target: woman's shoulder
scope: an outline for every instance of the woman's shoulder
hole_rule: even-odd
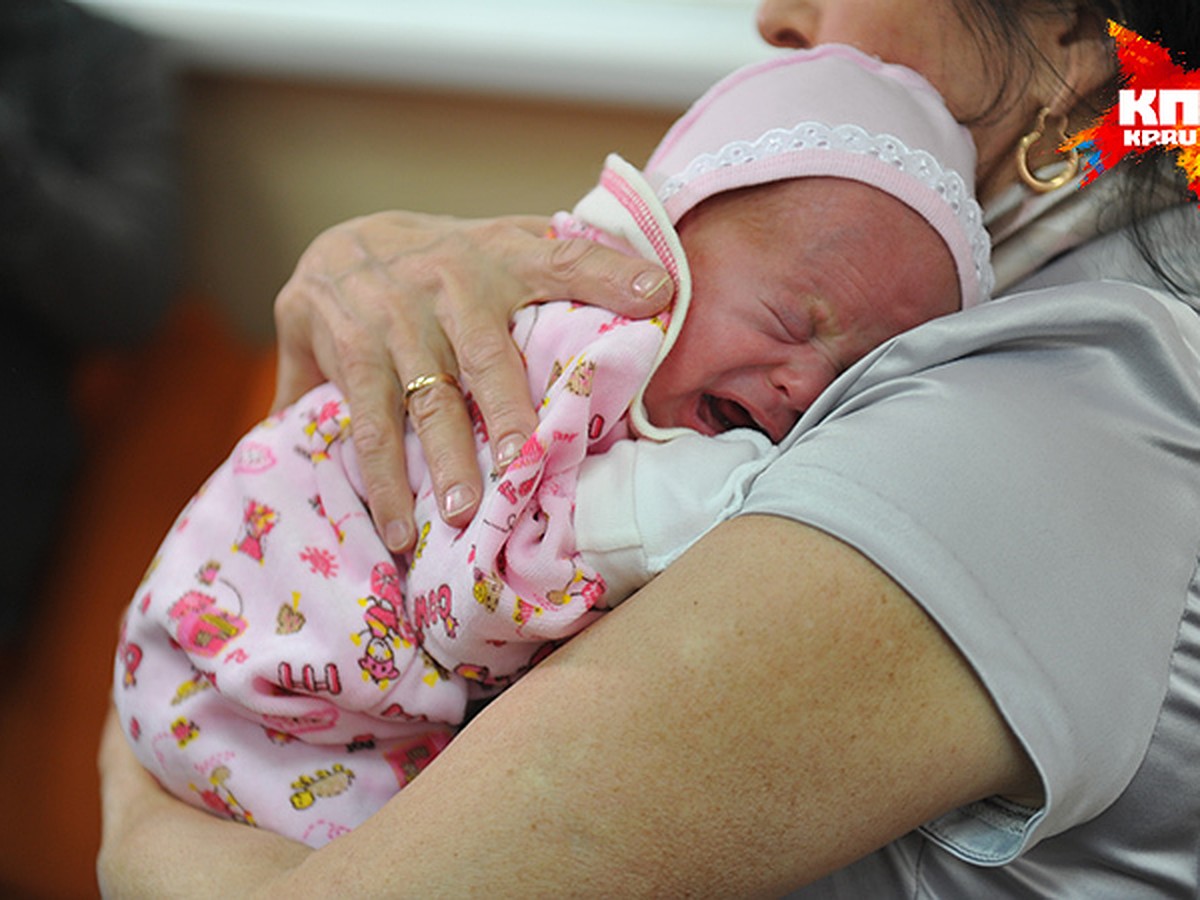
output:
[[[842,410],[894,392],[898,384],[910,378],[951,378],[962,388],[974,381],[991,396],[1017,389],[1035,371],[1052,374],[1057,368],[1073,370],[1089,361],[1108,360],[1095,376],[1119,379],[1126,388],[1146,381],[1143,374],[1156,371],[1149,381],[1172,379],[1185,383],[1200,405],[1200,315],[1188,302],[1159,289],[1131,281],[1110,279],[1076,281],[1020,291],[971,309],[925,323],[886,342],[849,369],[822,394],[800,421],[808,429]]]

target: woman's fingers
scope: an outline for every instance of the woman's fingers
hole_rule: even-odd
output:
[[[402,396],[386,339],[393,327],[394,285],[366,244],[364,234],[387,223],[380,220],[360,220],[342,224],[319,236],[301,258],[297,270],[276,299],[275,313],[279,353],[275,409],[295,401],[302,393],[327,380],[340,387],[351,410],[352,431],[369,507],[378,531],[394,552],[410,549],[416,535],[412,523],[413,498],[407,477]],[[444,355],[454,358],[444,340],[440,345]]]
[[[475,408],[476,424],[487,437],[491,450],[494,470],[503,470],[517,455],[538,423],[520,353],[510,337],[507,311],[472,303],[464,285],[447,286],[447,293],[439,313],[439,319],[447,339],[454,348],[462,384]],[[443,484],[438,468],[434,468],[434,479],[442,496],[448,494],[451,482],[469,482],[469,477],[458,466],[456,457],[444,461],[441,469],[448,480]],[[427,455],[433,446],[425,435],[435,436],[436,432],[417,423],[417,430]],[[472,451],[471,465],[477,476],[479,468]]]
[[[495,469],[502,470],[514,459],[538,423],[520,354],[508,336],[508,321],[518,308],[534,302],[559,299],[581,299],[636,318],[651,315],[667,307],[674,293],[673,282],[662,268],[585,240],[548,240],[545,218],[516,216],[467,224],[457,235],[462,244],[449,243],[444,250],[448,253],[440,278],[439,321],[457,357],[458,365],[488,435]],[[481,288],[494,298],[507,298],[507,305],[478,302]],[[477,269],[467,277],[462,260],[475,260]],[[421,438],[427,454],[431,445]]]
[[[626,255],[589,240],[571,239],[567,240],[543,240],[527,254],[514,257],[515,273],[531,287],[531,299],[575,299],[635,318],[645,318],[666,309],[674,296],[674,283],[663,268],[639,257]],[[512,217],[509,222],[536,236],[545,236],[544,220],[528,217]],[[540,232],[535,231],[538,222],[543,223]]]
[[[131,749],[119,723],[115,709],[110,707],[101,734],[97,757],[100,780],[102,827],[105,849],[119,842],[128,832],[131,826],[144,812],[144,807],[160,798],[161,790],[153,779],[140,764]]]
[[[476,457],[472,428],[463,396],[457,386],[441,382],[436,382],[412,394],[407,405],[407,413],[422,446],[425,465],[429,469],[442,518],[449,524],[459,526],[467,524],[475,513],[482,495],[482,479]]]
[[[317,356],[316,346],[321,339],[313,330],[313,303],[305,288],[295,283],[302,277],[297,273],[278,295],[275,305],[275,318],[277,353],[275,394],[272,402],[271,413],[277,412],[300,398],[303,394],[325,381],[336,380],[332,374],[323,372]],[[315,286],[307,290],[319,289]]]
[[[413,520],[414,497],[407,476],[402,395],[390,365],[385,365],[386,356],[369,362],[343,364],[340,386],[351,409],[351,430],[369,508],[377,530],[391,551],[398,553],[412,549],[416,535]]]

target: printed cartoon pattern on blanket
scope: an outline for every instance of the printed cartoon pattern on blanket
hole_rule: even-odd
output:
[[[575,548],[572,526],[576,470],[585,458],[629,435],[626,410],[647,377],[663,336],[665,319],[635,321],[576,303],[558,302],[527,308],[517,315],[513,337],[524,352],[531,391],[542,398],[539,427],[507,470],[490,478],[479,513],[464,531],[443,524],[416,443],[410,444],[410,481],[420,486],[416,505],[420,543],[406,558],[392,557],[375,532],[363,496],[346,404],[336,389],[324,385],[250,432],[184,510],[161,547],[125,619],[117,658],[116,699],[122,721],[142,762],[171,790],[200,807],[319,846],[360,823],[429,764],[463,721],[468,702],[496,693],[609,606],[603,573],[585,566]],[[490,467],[487,435],[476,409],[474,419],[481,466]]]

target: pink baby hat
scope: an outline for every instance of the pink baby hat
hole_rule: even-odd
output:
[[[990,243],[974,193],[975,149],[968,131],[953,118],[940,96],[922,76],[905,67],[887,64],[847,46],[830,44],[792,53],[740,69],[708,90],[668,132],[644,169],[674,225],[699,202],[721,192],[795,177],[824,176],[852,179],[886,191],[922,215],[941,236],[952,253],[959,276],[963,309],[987,299],[995,282],[989,259]]]

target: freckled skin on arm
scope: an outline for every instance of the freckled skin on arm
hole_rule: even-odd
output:
[[[721,525],[650,585],[563,648],[484,711],[429,768],[369,823],[272,880],[245,881],[265,894],[321,895],[330,890],[374,896],[567,896],[574,895],[646,896],[778,894],[846,864],[951,807],[992,794],[1028,794],[1037,790],[1032,768],[963,658],[910,598],[860,554],[818,531],[775,517],[749,516]],[[237,845],[224,858],[225,884],[237,884]]]

